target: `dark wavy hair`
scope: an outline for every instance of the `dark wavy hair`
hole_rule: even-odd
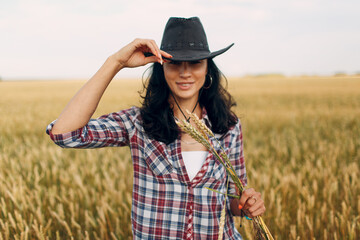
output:
[[[163,68],[159,63],[154,63],[150,69],[151,71],[149,76],[144,84],[143,92],[145,92],[145,96],[141,96],[143,99],[142,106],[140,110],[144,129],[146,133],[149,137],[167,144],[171,143],[178,137],[179,131],[173,116],[173,111],[168,101],[170,92],[170,90],[165,80]],[[208,72],[206,76],[206,80],[204,85],[208,86],[210,83],[209,76],[212,76],[212,84],[208,89],[203,87],[200,93],[199,103],[201,107],[205,107],[211,124],[211,128],[214,133],[224,134],[233,126],[237,123],[237,117],[231,110],[232,107],[236,105],[234,99],[226,89],[227,81],[218,68],[212,59],[208,59]],[[224,87],[221,81],[224,81],[226,85]]]

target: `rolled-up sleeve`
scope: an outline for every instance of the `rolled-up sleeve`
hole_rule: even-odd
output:
[[[83,127],[73,131],[67,133],[59,134],[53,134],[52,129],[56,121],[51,122],[47,127],[46,132],[54,142],[56,144],[64,148],[93,148],[108,147],[125,146],[129,144],[129,132],[134,126],[131,114],[128,110],[124,110],[119,112],[104,115],[96,119],[92,119]]]
[[[238,120],[238,122],[232,131],[233,131],[234,136],[232,140],[233,140],[231,144],[231,149],[228,156],[231,163],[236,173],[243,185],[244,186],[248,185],[247,184],[247,178],[245,164],[243,148],[243,140],[241,124],[240,120]],[[235,195],[236,194],[235,185],[230,177],[230,184],[228,193],[231,194]]]

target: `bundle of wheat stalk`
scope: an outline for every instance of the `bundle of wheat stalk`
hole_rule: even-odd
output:
[[[196,114],[187,111],[197,128],[196,128],[186,121],[185,120],[176,122],[179,127],[185,132],[189,134],[192,138],[206,147],[216,158],[225,168],[227,173],[231,178],[241,193],[244,191],[244,187],[241,182],[234,169],[225,151],[220,143],[211,130],[198,118]],[[273,238],[271,234],[263,220],[260,215],[252,219],[256,234],[256,239],[272,240]],[[218,153],[212,145],[209,139],[210,137],[216,140],[216,141],[220,147],[220,153]],[[220,222],[220,236],[222,236],[222,228]],[[236,198],[240,198],[240,196],[231,196]],[[224,210],[221,212],[225,212]]]

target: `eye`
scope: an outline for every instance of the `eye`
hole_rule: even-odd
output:
[[[169,63],[173,65],[179,65],[180,63],[180,61],[170,61]]]
[[[191,63],[192,65],[201,63],[201,61],[190,61],[190,65]]]

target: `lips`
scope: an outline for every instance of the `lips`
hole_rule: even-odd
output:
[[[191,82],[179,82],[177,83],[176,83],[178,87],[182,90],[187,90],[195,83]]]

